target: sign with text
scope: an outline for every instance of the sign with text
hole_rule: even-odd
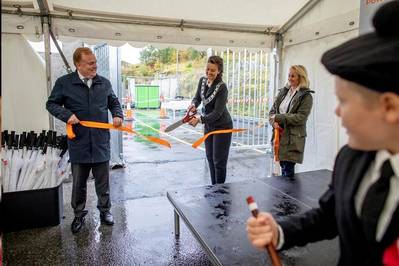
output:
[[[360,0],[360,13],[359,30],[359,34],[364,34],[372,31],[373,29],[372,23],[372,19],[377,9],[383,4],[393,0]]]

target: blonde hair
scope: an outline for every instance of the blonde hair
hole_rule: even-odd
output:
[[[307,71],[305,67],[302,65],[293,65],[289,68],[295,71],[299,78],[299,82],[298,87],[301,88],[309,88],[310,84],[308,77]]]

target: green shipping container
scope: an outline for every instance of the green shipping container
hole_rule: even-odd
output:
[[[147,109],[151,108],[156,109],[160,107],[159,92],[159,86],[157,85],[136,85],[135,88],[135,107],[138,109]]]

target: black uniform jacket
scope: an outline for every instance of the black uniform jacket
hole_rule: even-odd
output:
[[[354,198],[361,181],[372,161],[374,160],[376,152],[367,152],[354,150],[345,145],[340,151],[336,159],[332,179],[328,189],[319,200],[319,208],[313,209],[299,216],[282,218],[279,223],[283,230],[284,234],[284,249],[294,246],[302,246],[309,242],[314,242],[326,239],[331,239],[338,236],[340,245],[340,254],[339,265],[360,265],[365,266],[370,265],[382,265],[382,258],[384,250],[396,240],[399,236],[399,207],[396,208],[389,225],[380,243],[375,242],[371,243],[366,239],[360,219],[356,213]]]

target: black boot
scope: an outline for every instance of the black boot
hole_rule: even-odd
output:
[[[101,223],[112,226],[114,223],[113,215],[108,211],[104,211],[106,212],[101,212],[100,217]]]
[[[79,217],[75,217],[71,225],[71,230],[73,234],[75,234],[79,232],[82,227],[84,223],[85,217],[87,213],[87,211],[83,211],[82,215]]]

